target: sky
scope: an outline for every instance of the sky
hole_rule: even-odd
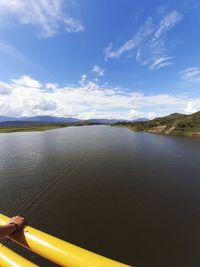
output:
[[[13,117],[47,115],[53,116],[72,117],[81,119],[98,118],[134,120],[143,117],[150,119],[176,112],[188,114],[200,111],[200,1],[192,0],[175,1],[171,0],[69,0],[0,0],[0,115]]]

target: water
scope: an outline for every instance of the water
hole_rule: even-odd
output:
[[[87,126],[83,127],[73,127],[43,132],[0,134],[0,211],[9,216],[17,214],[24,215],[30,225],[77,245],[109,257],[137,267],[195,267],[200,266],[200,151],[200,139],[181,137],[174,137],[132,132],[127,129],[107,126]],[[40,259],[30,256],[42,266],[56,266],[49,263],[44,263]]]

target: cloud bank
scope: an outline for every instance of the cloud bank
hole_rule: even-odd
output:
[[[118,88],[112,88],[105,85],[106,84],[100,85],[92,81],[88,80],[86,75],[83,75],[80,82],[75,86],[66,86],[62,87],[54,83],[50,83],[44,84],[26,75],[24,75],[16,79],[12,79],[7,83],[0,81],[0,115],[9,116],[32,116],[41,115],[64,116],[70,116],[82,119],[96,118],[119,119],[134,119],[142,117],[152,118],[158,116],[166,115],[173,112],[193,112],[200,109],[200,99],[193,99],[183,96],[177,96],[166,94],[148,95],[138,92],[132,92]]]

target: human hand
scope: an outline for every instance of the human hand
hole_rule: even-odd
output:
[[[12,217],[8,223],[9,224],[15,224],[16,225],[16,229],[17,231],[22,229],[24,225],[25,221],[23,217],[17,216],[13,216],[15,217]]]

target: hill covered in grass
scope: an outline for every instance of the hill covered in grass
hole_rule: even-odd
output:
[[[144,131],[154,133],[166,134],[177,135],[198,136],[200,136],[200,111],[190,115],[186,115],[177,113],[174,113],[170,115],[164,117],[156,118],[152,120],[140,122],[121,122],[114,124],[114,126],[118,126],[127,127],[132,130],[135,131]]]

